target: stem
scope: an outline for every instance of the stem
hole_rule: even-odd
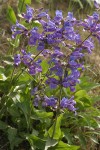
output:
[[[60,102],[62,98],[62,86],[60,86],[60,91],[59,95],[60,95],[58,103],[58,107],[56,111],[56,116],[55,120],[54,127],[52,135],[51,139],[52,138],[53,139],[55,132],[57,120],[58,114],[59,116],[60,106]],[[62,78],[59,80],[62,81]]]
[[[3,149],[5,148],[3,147],[6,147],[9,143],[8,141],[6,144],[1,147],[0,146],[0,150]]]
[[[22,70],[19,74],[15,79],[16,82],[17,80],[20,76],[26,69],[26,67],[23,69]]]
[[[86,40],[92,35],[92,32],[90,32],[90,34],[81,42],[82,43],[77,46],[78,47],[80,47],[84,42]],[[95,28],[98,22],[99,21],[97,21],[95,25]]]
[[[92,34],[91,32],[78,46],[75,47],[80,47]]]
[[[34,60],[42,53],[44,49],[40,51],[34,58]]]
[[[62,86],[60,86],[60,96],[59,101],[58,108],[60,111],[60,102],[62,98]],[[62,77],[60,81],[61,81],[62,84]]]
[[[54,124],[54,127],[51,139],[53,139],[55,133],[56,125],[58,114],[57,112],[59,111],[56,111],[56,116]]]
[[[15,67],[14,67],[11,75],[10,84],[12,83],[13,75],[14,75]]]
[[[20,11],[22,12],[23,7],[25,0],[23,0],[22,3]]]

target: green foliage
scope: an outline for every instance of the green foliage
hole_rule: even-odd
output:
[[[22,10],[25,10],[25,5],[27,4],[31,4],[31,0],[19,0],[18,5],[18,9],[20,13],[24,11]]]
[[[84,7],[84,3],[86,5],[87,4],[91,7],[93,7],[93,2],[90,0],[84,0],[86,1],[82,0],[74,0],[72,1],[78,3],[81,8],[83,9]]]
[[[78,146],[70,145],[63,143],[65,142],[60,141],[59,142],[55,147],[47,149],[50,150],[63,150],[61,149],[66,150],[79,150],[80,147]]]
[[[10,70],[14,70],[13,69],[12,59],[8,59],[8,57],[5,57],[4,59],[5,64],[5,68],[1,66],[0,69],[0,88],[1,100],[0,119],[1,117],[0,124],[0,130],[4,132],[7,136],[10,143],[10,149],[12,150],[16,147],[19,147],[20,143],[24,143],[22,142],[26,140],[29,142],[30,146],[31,149],[50,150],[58,150],[62,149],[69,150],[76,150],[80,149],[76,142],[74,141],[78,141],[79,145],[84,149],[85,149],[89,139],[91,143],[95,143],[98,144],[98,142],[97,138],[100,134],[97,129],[98,129],[100,125],[97,118],[100,114],[99,110],[98,109],[94,107],[95,101],[91,96],[89,96],[87,92],[91,89],[96,87],[100,85],[98,84],[94,84],[87,82],[86,78],[82,76],[81,83],[81,84],[77,86],[77,90],[75,94],[75,99],[77,103],[77,115],[75,115],[71,113],[66,110],[65,113],[61,114],[56,118],[55,114],[49,110],[48,112],[41,108],[38,110],[34,108],[32,102],[32,98],[30,94],[30,88],[33,78],[24,72],[20,75],[18,79],[16,78],[19,74],[17,68],[15,70],[13,74],[13,80],[12,77],[12,72],[14,71],[8,71],[10,66]],[[5,120],[5,116],[8,118],[10,118],[9,122]],[[44,60],[42,65],[46,65]],[[45,73],[48,70],[44,70]],[[87,84],[87,89],[86,87]]]
[[[7,11],[7,18],[12,24],[16,23],[16,16],[12,7],[10,6],[8,6]]]
[[[60,139],[61,135],[61,129],[60,128],[61,124],[61,120],[63,116],[62,113],[60,116],[56,118],[56,120],[52,126],[48,131],[50,137],[57,140]]]

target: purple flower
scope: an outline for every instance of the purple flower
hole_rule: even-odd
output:
[[[22,29],[22,30],[26,29],[25,26],[19,23],[17,22],[19,21],[16,21],[16,25],[13,27],[19,28],[17,29]]]
[[[73,100],[74,96],[73,96],[69,99],[64,97],[64,99],[63,97],[60,103],[60,107],[64,109],[65,108],[66,108],[71,111],[75,112],[76,110],[75,106],[76,102]]]
[[[45,96],[44,99],[43,105],[48,106],[50,106],[54,108],[57,108],[57,99],[53,97],[49,97]]]
[[[16,23],[16,24],[12,26],[11,30],[12,32],[12,36],[13,40],[16,36],[16,35],[24,33],[25,34],[27,34],[27,30],[25,26],[19,23],[18,22],[17,20]]]
[[[72,92],[75,92],[75,87],[78,82],[79,84],[79,79],[77,78],[81,75],[80,74],[79,72],[72,72],[72,74],[67,77],[64,78],[62,82],[63,87],[68,88],[69,87]]]
[[[49,20],[48,22],[44,27],[45,32],[51,32],[56,31],[56,26],[54,22]]]
[[[90,30],[91,32],[95,32],[96,27],[97,27],[100,16],[99,15],[97,12],[94,12],[92,16],[87,16],[89,17],[82,22],[80,22],[80,25],[84,27],[85,30]]]
[[[46,56],[46,58],[50,56],[51,55],[51,51],[47,49],[44,49],[42,53],[45,58]]]
[[[56,79],[54,78],[50,78],[50,77],[46,80],[46,84],[50,85],[50,86],[51,89],[55,89],[59,83],[60,82]]]
[[[95,28],[94,32],[91,34],[96,37],[99,41],[100,43],[100,23],[98,23]]]
[[[21,62],[21,58],[20,54],[16,54],[14,58],[14,63],[17,67]]]
[[[51,69],[50,67],[50,72],[55,72],[55,76],[56,75],[60,77],[62,77],[63,73],[63,69],[61,65],[57,64],[53,67]]]
[[[55,22],[58,22],[62,20],[63,18],[62,11],[60,10],[56,10],[55,14],[56,12],[56,15],[54,19]]]
[[[70,60],[74,60],[82,58],[84,55],[81,51],[83,49],[76,49],[70,56]]]
[[[35,97],[33,102],[34,104],[34,106],[38,107],[38,106],[41,101],[41,99],[37,94],[36,97]]]
[[[63,52],[60,51],[55,49],[54,53],[50,56],[53,58],[60,58],[64,57],[64,56]]]
[[[37,17],[42,18],[43,17],[47,17],[47,12],[41,12],[40,15],[39,13]]]
[[[98,10],[100,7],[96,0],[94,1],[94,5]]]
[[[45,46],[45,45],[44,41],[42,41],[38,43],[38,44],[37,50],[41,50],[40,51],[44,50]]]
[[[22,54],[22,61],[26,66],[30,66],[31,61],[33,61],[33,59],[31,53],[26,53],[26,51],[25,50],[21,50]]]
[[[37,40],[39,39],[40,35],[37,31],[39,30],[37,29],[39,28],[35,27],[30,31],[30,35],[29,42],[28,41],[29,45],[36,45]]]
[[[93,15],[93,20],[94,18],[97,22],[98,21],[100,16],[99,15],[97,12],[94,12]]]
[[[85,40],[83,44],[83,48],[84,48],[89,52],[87,53],[91,53],[94,48],[94,46],[92,38],[88,38],[90,39]]]
[[[35,93],[38,91],[38,87],[35,87],[35,88],[31,90],[31,95],[37,94]]]
[[[30,6],[26,5],[26,14],[22,14],[23,16],[26,20],[26,21],[30,22],[33,18],[33,15],[34,11]]]
[[[73,13],[72,12],[68,12],[67,20],[70,21],[74,21],[77,20],[73,17]]]
[[[73,24],[71,22],[67,21],[64,23],[64,27],[65,31],[63,37],[66,39],[77,42],[78,44],[78,40],[80,43],[81,40],[79,35],[74,31]]]
[[[42,67],[40,65],[41,62],[39,61],[35,61],[37,62],[33,62],[29,67],[29,73],[32,75],[34,75],[38,73],[42,72]]]
[[[43,28],[45,28],[47,24],[47,22],[41,19],[41,20],[38,21],[42,24]]]
[[[71,76],[72,74],[74,77],[75,78],[79,78],[80,76],[80,72],[75,68],[73,69],[72,70]]]
[[[81,66],[81,64],[76,62],[75,60],[70,60],[69,63],[70,67],[73,68],[80,68]]]
[[[71,31],[75,31],[74,30],[72,23],[68,21],[65,21],[64,24],[64,29],[67,31],[69,28]]]

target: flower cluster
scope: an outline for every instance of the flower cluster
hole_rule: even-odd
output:
[[[42,71],[42,67],[40,66],[41,60],[39,59],[36,61],[34,60],[31,54],[32,53],[28,53],[24,50],[21,50],[21,54],[16,54],[14,58],[14,63],[17,67],[20,63],[22,63],[27,67],[30,74],[33,75],[34,75]]]
[[[12,38],[16,38],[17,34],[24,35],[25,35],[27,40],[27,44],[29,47],[33,47],[37,50],[37,54],[35,54],[34,58],[31,53],[27,52],[29,50],[21,50],[21,54],[19,54],[15,55],[14,60],[15,65],[17,66],[21,63],[25,63],[24,64],[28,70],[31,75],[34,75],[41,72],[42,73],[41,61],[45,58],[46,59],[47,57],[47,62],[49,65],[48,71],[46,71],[50,73],[45,73],[45,84],[50,86],[51,89],[57,88],[59,86],[63,88],[70,88],[70,90],[74,93],[76,84],[80,82],[79,77],[80,79],[80,67],[83,71],[84,67],[82,60],[80,64],[80,61],[84,56],[83,52],[88,51],[86,52],[91,53],[94,48],[93,37],[96,37],[100,42],[100,17],[98,13],[94,12],[92,16],[88,16],[87,19],[82,20],[78,20],[74,17],[72,12],[68,12],[68,14],[66,18],[64,18],[61,10],[57,10],[53,19],[51,19],[47,11],[43,11],[43,9],[34,10],[34,9],[27,5],[26,12],[27,13],[23,13],[22,16],[25,21],[30,24],[30,28],[27,27],[17,22],[16,21],[16,25],[12,26]],[[54,108],[58,108],[58,101],[56,98],[52,97],[48,98],[44,92],[44,98],[39,95],[37,96],[34,92],[34,105],[37,106],[41,100],[42,105],[46,107],[49,106]],[[75,102],[72,97],[71,99],[63,98],[62,99],[59,107],[64,108],[68,108],[71,112],[76,110],[75,106]],[[79,27],[83,30],[84,34],[88,31],[88,37],[87,35],[86,39],[82,39],[78,29]],[[38,24],[41,30],[36,26],[33,26],[33,22]],[[37,59],[41,54],[41,60]],[[39,90],[38,85],[34,88]],[[98,7],[99,7],[96,2],[95,4],[97,8]]]
[[[55,108],[55,109],[59,107],[59,104],[58,99],[52,96],[53,97],[49,97],[45,96],[41,98],[37,95],[34,100],[34,106],[39,107],[37,106],[42,105],[44,107],[48,107]],[[76,111],[75,105],[76,103],[74,99],[74,97],[73,95],[70,99],[63,97],[60,102],[60,108],[63,109],[67,108],[69,110],[73,112],[77,112]]]

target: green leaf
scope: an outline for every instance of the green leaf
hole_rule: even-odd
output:
[[[4,74],[0,74],[0,80],[5,81],[7,79],[5,75]]]
[[[44,119],[53,117],[53,112],[47,112],[40,110],[35,110],[31,117],[31,118],[38,119]]]
[[[28,100],[24,100],[24,101],[20,103],[19,101],[17,104],[17,106],[21,109],[24,114],[27,124],[28,128],[29,127],[29,123],[30,115],[29,117],[30,111],[30,104]],[[28,98],[29,97],[25,98],[28,99]]]
[[[79,137],[80,144],[81,144],[84,149],[86,149],[86,141],[85,134],[84,136],[81,132],[78,137]]]
[[[19,47],[20,41],[20,35],[17,35],[14,41],[11,41],[10,44],[15,48]]]
[[[15,145],[15,140],[17,133],[17,129],[10,127],[9,126],[8,133],[8,137],[10,144],[11,150],[13,150]]]
[[[60,114],[59,117],[58,116],[54,123],[48,131],[50,137],[53,137],[53,139],[59,139],[61,136],[61,131],[60,127],[61,123],[61,120],[63,116],[63,114]]]
[[[24,0],[24,3],[27,4],[31,4],[31,0]]]
[[[84,90],[80,90],[74,94],[76,95],[74,96],[81,98],[85,96],[86,94],[87,96],[87,92]]]
[[[39,150],[44,150],[45,146],[45,141],[36,136],[32,135],[27,136],[26,138],[29,142],[31,146],[31,149],[34,150],[36,148],[41,149]]]
[[[96,83],[90,82],[88,78],[84,77],[82,77],[81,80],[80,87],[85,90],[88,91],[89,91],[98,87],[100,87],[100,84],[98,83]]]
[[[5,122],[1,121],[0,122],[0,130],[6,130],[8,126],[7,125]]]
[[[100,130],[99,132],[97,131],[98,132],[94,131],[86,131],[88,132],[84,132],[88,135],[92,134],[90,135],[96,135],[100,136]]]
[[[80,6],[83,10],[83,5],[81,1],[82,0],[75,0],[73,1],[79,3]]]
[[[98,96],[92,96],[92,100],[95,102],[100,101],[100,95]]]
[[[7,67],[5,70],[10,66],[14,67],[13,66],[13,56],[11,55],[6,55],[5,57],[4,55],[3,61],[4,59],[3,63],[4,62],[6,66],[4,67]]]
[[[45,150],[48,150],[49,147],[54,147],[58,142],[59,141],[49,138],[48,138],[47,142],[46,140]]]
[[[93,7],[93,2],[92,4],[91,0],[86,0],[88,4],[92,7]]]
[[[40,25],[39,21],[33,21],[32,23],[32,27],[41,27],[41,23]]]
[[[44,74],[48,71],[49,65],[47,62],[48,61],[44,59],[41,64],[43,70],[43,74]]]
[[[68,143],[68,144],[72,144],[73,142],[72,143],[73,139],[73,135],[70,133],[70,129],[62,129],[63,132],[66,139],[67,139]]]
[[[90,137],[90,140],[97,144],[99,144],[98,138],[92,137]]]
[[[8,6],[7,13],[7,18],[11,23],[15,24],[17,19],[16,20],[16,16],[11,6]]]
[[[76,100],[78,103],[82,102],[83,103],[85,107],[91,106],[91,104],[92,100],[85,90],[79,90],[79,91],[75,93],[75,96]]]
[[[4,67],[2,66],[0,66],[0,73],[4,73]]]
[[[65,144],[64,142],[60,141],[56,146],[48,149],[49,150],[79,150],[80,147],[78,146]]]
[[[24,12],[22,11],[26,9],[25,8],[26,6],[24,5],[29,4],[31,4],[31,0],[19,0],[18,6],[19,12]]]
[[[11,116],[15,118],[20,117],[20,113],[18,109],[18,108],[13,105],[14,106],[8,107],[8,111]]]

